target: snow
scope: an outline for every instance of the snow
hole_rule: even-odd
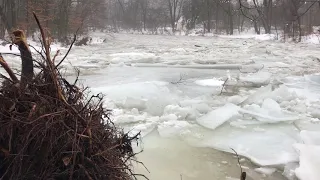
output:
[[[224,83],[225,82],[220,80],[214,79],[206,79],[202,80],[199,80],[195,81],[195,83],[201,86],[222,86]]]
[[[318,34],[312,34],[310,35],[309,35],[303,38],[302,39],[303,42],[313,44],[320,44],[320,35]]]
[[[261,41],[265,41],[274,40],[276,39],[276,35],[272,34],[264,34],[258,35],[250,33],[248,34],[232,35],[218,35],[218,37],[225,38],[243,39],[253,39]]]

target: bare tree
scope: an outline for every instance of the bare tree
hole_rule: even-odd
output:
[[[167,0],[169,12],[170,20],[171,27],[173,32],[175,31],[176,27],[175,27],[177,20],[181,17],[182,7],[184,0]]]

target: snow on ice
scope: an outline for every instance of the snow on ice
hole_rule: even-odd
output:
[[[194,82],[197,84],[203,86],[222,86],[224,83],[225,82],[220,80],[214,79],[206,79],[202,80],[198,80]]]

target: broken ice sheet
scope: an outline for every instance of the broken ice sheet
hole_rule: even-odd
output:
[[[303,144],[312,145],[319,145],[320,147],[320,132],[314,131],[309,131],[303,130],[300,132],[300,136],[302,140],[305,143]]]
[[[294,121],[299,120],[299,116],[282,110],[280,106],[280,105],[275,101],[271,99],[267,98],[263,101],[261,108],[260,106],[256,104],[248,105],[238,111],[245,114],[248,114],[254,117],[259,121],[269,123],[277,123],[285,121]]]
[[[251,83],[255,85],[268,85],[270,82],[271,76],[272,74],[268,72],[259,72],[257,73],[256,73],[244,76],[240,76],[240,81],[243,82]]]
[[[265,100],[263,99],[269,98],[274,100],[278,102],[287,101],[293,100],[293,99],[297,98],[297,94],[296,93],[291,91],[289,88],[284,85],[282,85],[277,88],[273,90],[272,85],[269,84],[269,85],[260,88],[255,91],[255,92],[248,96],[248,98],[241,103],[244,104],[260,104]]]
[[[216,109],[201,117],[196,119],[196,120],[200,125],[210,129],[215,129],[224,123],[229,120],[233,117],[239,114],[238,112],[240,108],[240,107],[230,103]]]
[[[226,125],[215,130],[213,134],[209,137],[201,142],[201,146],[206,147],[210,147],[219,150],[228,152],[233,153],[232,148],[240,155],[246,157],[256,164],[262,166],[271,166],[284,165],[291,162],[298,162],[298,154],[294,149],[292,145],[298,142],[295,137],[297,132],[293,131],[293,125],[280,125],[280,124],[276,127],[274,127],[262,132],[249,129],[244,130]]]

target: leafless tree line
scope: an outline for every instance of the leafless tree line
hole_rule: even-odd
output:
[[[33,19],[32,13],[34,12],[37,14],[52,38],[55,38],[59,41],[66,41],[68,36],[73,33],[79,28],[83,31],[85,31],[91,28],[105,28],[104,23],[107,19],[106,12],[106,4],[104,0],[0,0],[0,39],[4,38],[6,30],[11,31],[14,29],[23,29],[29,37],[37,31],[37,26]]]
[[[253,28],[257,34],[264,33],[278,32],[287,36],[296,38],[299,42],[302,36],[313,32],[313,27],[320,26],[320,4],[319,0],[0,0],[0,14],[1,22],[6,26],[0,26],[0,38],[3,37],[6,29],[21,28],[31,34],[36,30],[36,26],[30,20],[30,13],[35,10],[40,16],[42,20],[46,22],[46,26],[53,34],[51,35],[62,41],[67,36],[75,31],[79,26],[84,31],[95,29],[105,30],[107,29],[116,32],[120,30],[127,29],[145,32],[147,31],[155,34],[167,31],[173,32],[182,30],[187,32],[194,29],[201,29],[201,33],[213,32],[214,33],[224,33],[232,35],[236,31],[241,32],[249,28]]]
[[[315,26],[320,26],[320,1],[316,0],[225,0],[109,0],[109,17],[112,22],[112,27],[116,30],[120,28],[131,28],[137,30],[152,30],[157,34],[160,27],[171,27],[172,31],[179,30],[177,23],[183,16],[183,21],[186,31],[191,30],[201,25],[202,29],[202,33],[208,32],[234,34],[235,30],[241,32],[246,28],[253,27],[257,34],[264,33],[278,32],[291,37],[297,37],[299,42],[302,36],[313,32]]]

